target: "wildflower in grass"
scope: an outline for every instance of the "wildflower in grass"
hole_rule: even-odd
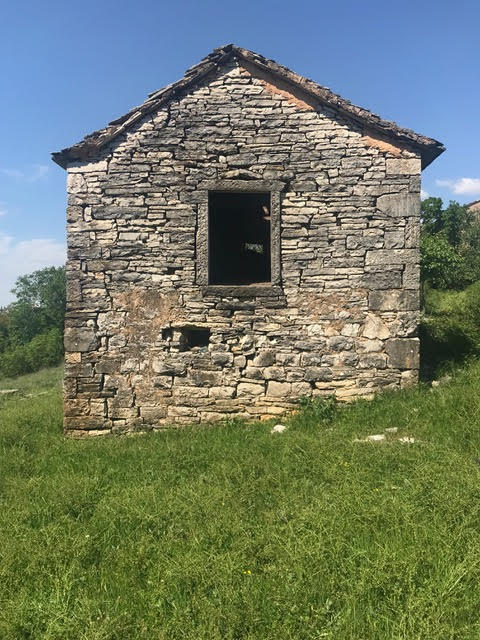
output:
[[[245,575],[251,575],[252,571],[251,573],[251,570],[247,569],[248,570],[243,570],[242,574],[243,573]]]

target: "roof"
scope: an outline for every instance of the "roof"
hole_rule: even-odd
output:
[[[321,103],[332,107],[366,127],[392,139],[408,144],[421,154],[423,169],[445,150],[443,144],[434,139],[422,135],[408,129],[402,128],[393,122],[382,119],[368,110],[355,105],[324,87],[259,54],[232,44],[215,49],[197,64],[187,70],[184,76],[178,81],[150,94],[145,102],[119,118],[109,123],[107,127],[87,135],[83,140],[68,148],[52,154],[53,160],[65,169],[70,162],[94,160],[103,147],[119,135],[126,131],[147,114],[158,109],[195,86],[206,76],[217,69],[231,58],[247,61],[263,71],[279,77],[286,82],[301,89]]]
[[[478,200],[465,204],[465,207],[468,209],[475,209],[480,208],[480,200]]]

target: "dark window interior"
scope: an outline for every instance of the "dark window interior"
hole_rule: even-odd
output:
[[[246,193],[210,192],[209,199],[209,284],[221,284],[236,285],[271,282],[270,221],[270,193]]]
[[[182,330],[183,335],[185,340],[185,346],[189,349],[196,347],[204,347],[208,346],[210,338],[210,330],[208,329],[190,327]]]
[[[187,327],[169,327],[162,329],[162,339],[180,351],[185,351],[197,347],[208,347],[211,333],[209,328],[189,326]]]

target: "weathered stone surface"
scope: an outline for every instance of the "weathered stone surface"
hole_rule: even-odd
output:
[[[415,175],[419,175],[421,170],[421,160],[418,158],[389,158],[386,162],[386,173],[389,174]]]
[[[364,325],[362,335],[367,338],[372,339],[384,340],[390,336],[390,333],[386,325],[379,316],[372,314],[368,314]]]
[[[291,392],[291,384],[289,383],[270,381],[267,386],[267,396],[285,397],[285,398],[289,396]]]
[[[403,370],[416,370],[419,366],[419,340],[415,338],[411,339],[403,338],[391,339],[386,342],[386,351],[389,357],[389,360],[392,367]]]
[[[391,291],[385,290],[380,291],[371,291],[369,294],[369,308],[373,310],[386,311],[415,311],[419,309],[420,302],[418,290],[395,290]]]
[[[395,194],[388,194],[380,196],[377,200],[377,207],[379,212],[383,213],[396,218],[404,218],[413,216],[418,217],[420,214],[420,194],[408,194],[399,193]]]
[[[385,142],[376,143],[355,123],[264,76],[232,60],[166,106],[160,107],[121,135],[91,162],[73,162],[68,169],[68,238],[65,394],[66,408],[65,427],[71,435],[118,433],[220,419],[231,416],[271,418],[295,407],[300,397],[335,393],[341,400],[370,396],[376,389],[411,384],[418,375],[418,342],[414,337],[418,321],[418,253],[420,159],[417,151]],[[272,283],[224,286],[210,285],[208,255],[209,190],[219,189],[271,193]]]
[[[98,340],[93,329],[86,327],[67,327],[65,328],[64,341],[65,350],[75,352],[86,352],[95,351],[98,345]]]
[[[255,395],[253,396],[263,395],[265,389],[264,385],[256,384],[249,382],[243,382],[238,385],[237,390],[237,396],[246,396]]]

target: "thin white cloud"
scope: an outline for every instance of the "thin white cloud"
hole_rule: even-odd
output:
[[[49,171],[49,165],[34,164],[29,166],[27,170],[21,170],[14,168],[0,168],[0,173],[11,179],[23,182],[33,183],[45,177]]]
[[[41,179],[46,176],[50,168],[46,165],[36,164],[37,165],[33,165],[32,172],[28,179],[31,182],[36,182],[36,181]]]
[[[6,203],[0,201],[0,217],[7,215],[8,211],[6,207]]]
[[[21,171],[16,169],[10,168],[0,168],[0,173],[1,173],[10,178],[16,179],[20,179],[19,180],[24,178],[24,173]]]
[[[421,200],[424,200],[430,197],[430,194],[425,190],[421,189]]]
[[[480,194],[480,178],[464,178],[466,177],[454,180],[450,179],[446,180],[435,180],[438,187],[445,187],[451,190],[454,194],[461,195],[476,195]]]
[[[0,231],[0,275],[0,307],[7,305],[14,300],[14,296],[10,293],[18,277],[48,266],[59,266],[65,263],[66,257],[66,248],[64,244],[51,239],[35,238],[30,240],[18,241]]]

